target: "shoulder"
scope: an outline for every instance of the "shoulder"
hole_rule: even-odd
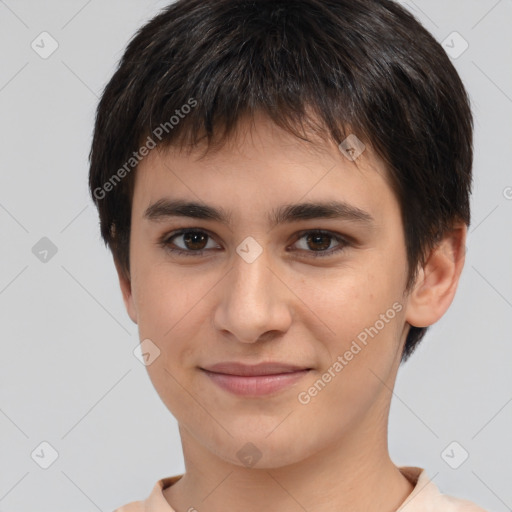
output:
[[[163,494],[163,490],[177,482],[183,475],[179,475],[171,477],[166,477],[157,481],[150,494],[145,500],[132,502],[114,510],[113,512],[142,512],[155,511],[157,510],[163,512],[174,512],[167,502]]]
[[[401,467],[400,470],[415,487],[412,492],[398,510],[397,512],[428,512],[440,510],[444,512],[487,512],[487,511],[470,501],[441,493],[439,489],[428,477],[424,469],[415,467]]]
[[[450,512],[487,512],[487,511],[474,503],[466,500],[457,498],[444,494],[440,494],[435,504],[442,508],[443,511]]]
[[[123,506],[114,510],[113,512],[145,512],[145,505],[143,501],[137,501],[130,503]]]

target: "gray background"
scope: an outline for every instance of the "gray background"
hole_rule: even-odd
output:
[[[48,1],[0,0],[0,139],[1,143],[0,224],[3,242],[0,269],[1,356],[0,361],[0,511],[108,511],[133,500],[146,498],[157,479],[181,473],[184,469],[176,422],[160,401],[143,366],[133,354],[139,335],[125,312],[111,257],[100,241],[97,216],[87,191],[88,156],[95,106],[131,34],[168,2],[133,0]],[[511,372],[512,244],[512,146],[510,121],[512,113],[512,2],[508,0],[403,1],[441,43],[456,30],[470,45],[454,62],[471,96],[475,117],[475,182],[466,265],[455,301],[446,316],[432,328],[419,350],[400,371],[392,405],[389,437],[391,454],[396,464],[423,466],[443,492],[472,500],[491,511],[512,510],[511,466],[512,384]],[[44,60],[30,45],[44,31],[48,31],[60,47]],[[45,441],[55,449],[59,457],[45,470],[39,464],[50,463],[51,451],[40,444]],[[45,237],[52,241],[58,252],[44,255]],[[461,461],[465,449],[470,457],[456,470],[449,466]],[[447,44],[459,51],[462,43],[452,37]],[[444,451],[455,440],[459,445]]]

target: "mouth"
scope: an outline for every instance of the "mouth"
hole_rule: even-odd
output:
[[[249,365],[233,362],[227,362],[213,365],[206,368],[200,368],[211,381],[224,390],[236,395],[255,397],[275,393],[291,386],[301,379],[310,372],[312,368],[275,362],[267,363],[263,363],[256,365]]]

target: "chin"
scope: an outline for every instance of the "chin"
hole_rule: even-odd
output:
[[[246,431],[241,433],[233,431],[227,428],[233,436],[223,436],[223,442],[213,442],[209,438],[205,444],[206,448],[220,458],[231,464],[237,465],[241,468],[254,469],[276,469],[297,463],[313,455],[316,451],[314,446],[301,441],[297,442],[300,437],[291,432],[283,429],[278,436],[276,430],[268,429],[252,435]]]

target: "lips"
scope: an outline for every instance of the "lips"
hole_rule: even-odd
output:
[[[264,395],[274,394],[291,386],[308,374],[311,368],[275,362],[266,363],[262,363],[255,365],[249,365],[233,362],[220,363],[201,369],[209,379],[222,389],[236,395],[240,395],[246,397],[256,397]]]
[[[258,376],[275,375],[296,372],[311,369],[305,366],[299,366],[276,362],[262,363],[255,365],[250,365],[234,362],[223,362],[204,368],[206,370],[210,372],[238,376]]]

